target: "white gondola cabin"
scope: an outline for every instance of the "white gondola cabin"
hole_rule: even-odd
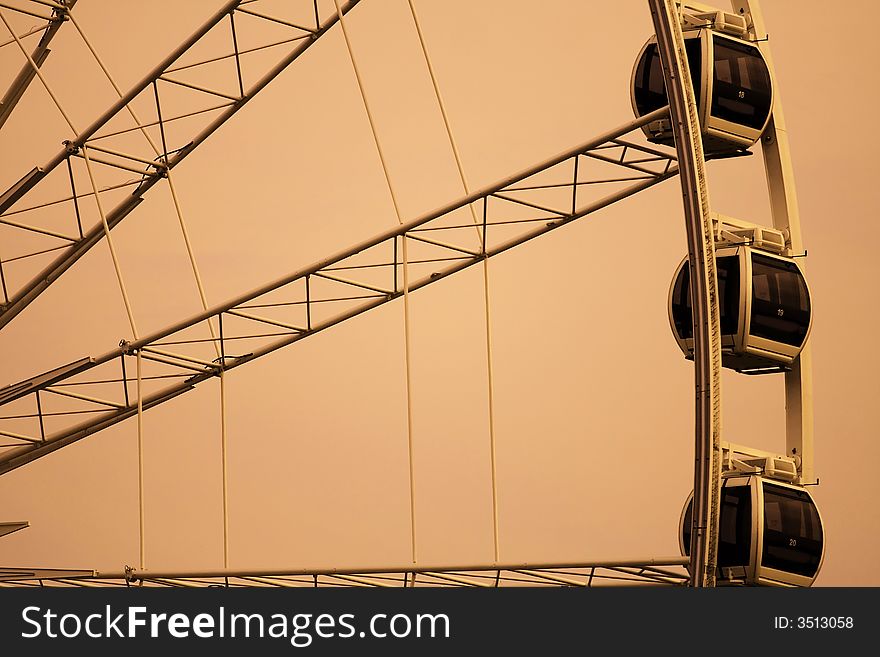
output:
[[[726,476],[722,481],[717,580],[719,585],[811,586],[821,567],[824,555],[824,533],[817,506],[805,487],[757,475],[745,476]],[[690,555],[693,495],[686,502],[680,521],[679,542],[682,555]]]
[[[716,16],[711,14],[697,24],[697,29],[684,29],[686,53],[698,107],[704,147],[706,153],[721,153],[747,149],[760,138],[769,121],[774,103],[771,75],[761,52],[754,44],[730,33],[745,35],[744,25],[732,24],[730,20],[738,17],[720,13]],[[633,70],[631,82],[631,101],[636,116],[641,117],[668,104],[658,48],[655,36],[642,49]],[[646,124],[643,129],[650,142],[673,146],[673,136],[669,118]]]
[[[795,259],[747,246],[717,248],[716,259],[722,344],[722,363],[724,367],[747,373],[760,373],[785,370],[800,353],[809,335],[811,324],[810,294],[803,274]],[[694,349],[689,263],[685,258],[678,267],[669,292],[669,321],[678,345],[688,359],[693,359]]]

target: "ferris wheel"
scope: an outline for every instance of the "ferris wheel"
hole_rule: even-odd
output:
[[[261,0],[229,0],[135,84],[123,90],[76,18],[75,1],[0,2],[8,41],[25,60],[0,105],[0,128],[31,85],[41,84],[68,124],[70,137],[49,161],[30,170],[0,195],[0,221],[11,237],[0,245],[0,330],[10,325],[95,247],[106,244],[129,324],[130,336],[98,356],[89,355],[0,388],[0,474],[8,473],[128,420],[137,425],[140,564],[111,572],[17,568],[0,570],[1,585],[213,585],[219,581],[233,586],[389,585],[419,586],[588,585],[611,581],[683,584],[811,585],[825,556],[822,522],[808,487],[816,483],[813,467],[809,289],[799,259],[805,255],[783,115],[761,12],[756,2],[733,2],[730,11],[692,2],[650,1],[656,34],[636,57],[629,86],[635,118],[493,184],[470,187],[414,2],[407,3],[464,195],[412,220],[402,212],[346,18],[369,10],[369,2],[275,4]],[[697,399],[695,491],[681,515],[680,557],[588,562],[506,562],[500,559],[489,264],[491,258],[678,176],[684,193],[689,255],[676,270],[669,292],[669,323],[680,350],[695,363]],[[393,566],[313,568],[230,568],[226,375],[379,307],[396,302],[403,305],[411,561]],[[172,172],[286,70],[334,33],[342,34],[397,226],[216,305],[208,302]],[[417,556],[412,407],[410,295],[471,267],[481,271],[481,311],[485,311],[486,374],[494,559],[483,563],[423,563]],[[148,411],[219,380],[223,567],[159,572],[145,567],[144,424]],[[161,187],[167,187],[202,309],[150,332],[140,332],[113,237]],[[722,440],[720,427],[721,367],[744,374],[785,378],[786,436],[784,448],[769,452]],[[65,108],[40,70],[60,29],[75,31],[117,94],[117,100],[85,129]],[[705,161],[744,157],[761,143],[774,225],[714,213],[709,204]],[[46,22],[22,32],[10,17],[15,14]],[[16,522],[3,525],[4,534],[27,526]],[[25,43],[28,36],[41,37],[34,50]]]

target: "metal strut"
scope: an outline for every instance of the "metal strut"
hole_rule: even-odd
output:
[[[774,103],[770,122],[761,141],[774,228],[788,234],[792,252],[797,254],[805,252],[801,228],[795,181],[779,87],[774,81]],[[805,484],[814,484],[818,482],[814,469],[813,393],[811,345],[808,341],[789,371],[785,371],[786,453],[799,461],[800,481]],[[748,17],[750,35],[763,54],[774,80],[776,76],[762,12],[757,0],[732,0],[733,10]]]
[[[48,46],[55,35],[67,19],[67,13],[76,5],[77,0],[67,0],[64,7],[53,7],[52,16],[48,18],[46,28],[36,47],[30,55],[32,61],[39,67],[43,65],[51,51]],[[23,65],[20,72],[14,79],[6,93],[0,101],[0,130],[2,128],[26,90],[36,76],[36,69],[28,62]]]

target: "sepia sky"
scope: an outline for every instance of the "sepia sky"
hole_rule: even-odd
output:
[[[678,556],[678,520],[693,479],[693,369],[671,337],[666,310],[669,282],[686,249],[679,182],[676,178],[489,261],[501,562],[567,562]],[[790,138],[812,296],[817,501],[828,547],[818,586],[879,586],[880,566],[873,558],[880,540],[877,401],[880,396],[880,359],[873,345],[880,314],[875,246],[880,240],[874,156],[880,74],[867,54],[880,14],[876,2],[853,0],[844,11],[818,0],[762,1]],[[411,561],[403,304],[397,300],[227,374],[230,564],[233,568],[403,566]],[[174,181],[210,303],[217,304],[398,225],[345,45],[337,26],[174,170]],[[416,0],[423,30],[472,190],[491,184],[630,120],[629,81],[634,58],[653,30],[646,1]],[[419,563],[492,563],[493,542],[482,269],[476,266],[411,295],[412,396],[417,551]],[[131,419],[0,477],[0,521],[28,520],[32,527],[0,540],[0,565],[118,570],[138,562],[137,435]],[[363,0],[348,16],[347,25],[403,217],[409,220],[464,196],[406,0]],[[153,569],[210,569],[222,566],[219,386],[212,381],[145,414],[146,566]],[[0,333],[0,387],[88,355],[99,356],[132,336],[106,243],[100,244]],[[202,310],[167,185],[163,181],[112,234],[139,330],[145,335]],[[79,1],[73,13],[123,90],[130,88],[221,5],[217,0]],[[54,156],[72,133],[37,79],[0,132],[0,191]],[[749,377],[726,371],[723,378],[724,439],[780,453],[785,447],[782,376]],[[88,126],[116,97],[72,26],[66,24],[54,40],[44,74],[76,127]],[[760,155],[708,164],[712,209],[744,220],[771,223],[762,162]],[[14,44],[0,48],[0,91],[4,91],[23,61]],[[0,258],[16,252],[19,232],[2,226]],[[3,12],[18,30],[37,20]]]

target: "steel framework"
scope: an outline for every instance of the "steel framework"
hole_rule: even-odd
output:
[[[292,570],[215,571],[191,572],[180,571],[162,572],[140,571],[129,568],[122,572],[108,573],[84,570],[46,569],[0,569],[0,587],[121,587],[132,586],[194,588],[215,587],[315,588],[320,587],[372,587],[377,588],[416,587],[489,588],[521,586],[555,587],[634,586],[683,586],[688,578],[683,566],[687,563],[687,558],[674,558],[558,564],[539,564],[533,563],[494,565],[435,565],[419,567],[384,567],[343,569],[327,568]]]
[[[717,506],[716,461],[720,462],[720,364],[716,278],[701,150],[676,11],[707,6],[670,0],[651,0],[671,105],[381,235],[148,336],[120,342],[120,347],[98,357],[87,357],[0,390],[0,405],[10,412],[0,418],[0,436],[10,441],[0,445],[0,475],[192,390],[198,384],[363,313],[644,190],[679,173],[681,167],[691,264],[695,276],[695,324],[704,331],[695,351],[697,402],[697,469],[694,488],[704,492],[703,511],[694,514],[700,548],[691,550],[690,576],[682,570],[688,558],[565,564],[525,564],[268,571],[153,572],[128,568],[119,574],[84,570],[0,569],[0,586],[325,586],[472,586],[535,585],[591,586],[596,583],[713,584],[715,533],[711,509]],[[9,294],[0,261],[3,301],[0,311],[1,329],[105,235],[101,223],[84,230],[79,200],[71,161],[92,151],[91,160],[140,178],[97,190],[93,194],[134,186],[134,190],[105,217],[111,229],[141,202],[143,194],[281,72],[337,21],[336,14],[321,22],[316,1],[314,28],[244,8],[257,0],[236,0],[228,3],[105,114],[66,143],[66,148],[44,167],[34,169],[0,197],[0,224],[67,243],[12,258],[18,260],[62,249],[63,253],[28,283]],[[789,254],[803,250],[782,111],[777,96],[770,126],[762,142],[775,227],[786,231]],[[800,461],[800,482],[812,483],[812,429],[810,364],[808,348],[786,375],[787,447]],[[47,206],[14,207],[28,192],[66,161],[72,194],[49,204],[70,202],[79,234],[68,235],[8,218]],[[234,60],[239,93],[229,95],[168,75],[227,58]],[[281,24],[301,35],[246,50],[238,48],[235,15]],[[225,100],[223,104],[164,118],[158,90],[159,81]],[[302,43],[245,92],[241,56],[301,39]],[[183,65],[179,59],[228,16],[233,50],[228,56]],[[632,141],[627,135],[668,113],[681,132],[675,136],[677,156]],[[94,144],[148,127],[159,128],[163,152],[151,156]],[[156,120],[119,130],[112,123],[136,98],[153,91]],[[173,121],[219,111],[196,136],[178,146],[166,143],[166,129]],[[766,35],[757,3],[733,1],[734,9],[748,17],[751,37],[758,42]],[[136,356],[152,366],[133,396],[128,361]],[[612,193],[585,199],[586,190],[617,185]],[[407,263],[400,257],[405,243],[411,255]],[[470,221],[472,207],[482,220]],[[31,61],[32,78],[39,63]],[[358,3],[351,0],[341,14]]]
[[[761,141],[773,226],[787,236],[786,255],[793,256],[806,255],[802,233],[794,173],[782,103],[777,84],[772,115]],[[800,484],[810,485],[818,483],[815,472],[814,453],[812,356],[811,344],[807,342],[789,370],[784,373],[785,402],[786,454],[797,459]],[[757,0],[730,0],[735,12],[749,17],[749,36],[760,49],[768,65],[772,78],[777,79],[763,14]]]

